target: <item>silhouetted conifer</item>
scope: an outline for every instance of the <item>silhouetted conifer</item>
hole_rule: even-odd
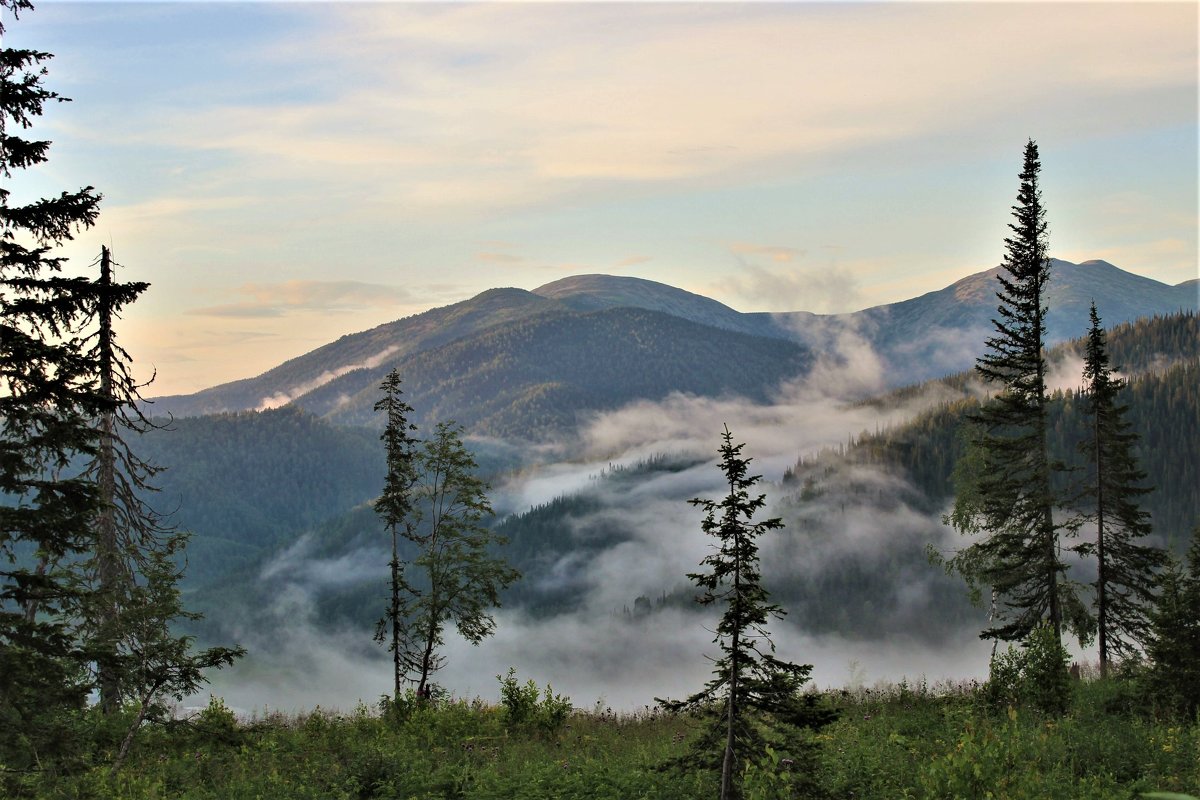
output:
[[[401,381],[397,369],[392,369],[379,386],[384,395],[373,407],[385,413],[385,427],[381,437],[385,447],[387,469],[383,493],[375,502],[375,507],[391,537],[390,582],[390,602],[385,616],[378,621],[375,640],[382,642],[390,631],[389,651],[393,654],[393,700],[398,700],[406,670],[403,661],[404,594],[406,588],[399,553],[400,536],[411,539],[416,520],[412,494],[417,477],[416,464],[416,440],[411,434],[417,428],[407,419],[414,409],[401,398]]]
[[[64,610],[73,599],[73,585],[55,566],[88,550],[90,525],[97,503],[95,483],[75,469],[80,458],[94,455],[97,437],[92,421],[112,407],[96,388],[94,366],[79,343],[79,327],[95,305],[96,289],[89,279],[63,275],[66,259],[53,251],[95,221],[100,196],[91,186],[14,206],[8,183],[15,172],[45,163],[50,143],[22,136],[47,104],[66,100],[43,85],[45,52],[5,47],[0,53],[0,211],[0,494],[5,500],[0,506],[0,732],[0,760],[11,769],[50,759],[71,740],[62,712],[81,706],[88,689],[83,654],[72,635]],[[0,0],[0,8],[15,18],[32,8],[28,0]]]
[[[714,662],[713,677],[703,690],[681,701],[658,701],[671,711],[696,710],[707,716],[709,722],[682,763],[720,770],[721,800],[740,797],[739,781],[746,764],[763,758],[770,743],[763,726],[776,736],[775,747],[787,748],[794,756],[811,756],[810,748],[794,739],[795,728],[817,728],[833,720],[834,714],[818,706],[814,698],[800,694],[812,667],[776,659],[774,644],[765,628],[770,618],[782,618],[785,612],[771,601],[761,581],[757,540],[766,532],[784,527],[780,517],[752,523],[753,516],[765,506],[765,494],[752,498],[748,492],[762,477],[748,475],[750,459],[740,456],[744,444],[733,445],[731,431],[726,427],[722,435],[720,468],[730,489],[721,501],[697,498],[688,502],[705,510],[702,531],[717,539],[716,550],[700,563],[710,571],[687,575],[704,592],[697,599],[702,605],[719,604],[725,606],[714,639],[722,654]]]
[[[1147,681],[1151,696],[1155,703],[1180,713],[1185,719],[1194,721],[1200,708],[1200,526],[1192,531],[1192,539],[1185,564],[1172,563],[1163,575],[1160,584],[1160,592],[1151,615],[1151,634],[1147,648],[1150,664]]]
[[[1086,611],[1065,578],[1066,566],[1060,554],[1060,527],[1053,515],[1059,500],[1052,486],[1052,472],[1064,468],[1051,460],[1047,444],[1046,364],[1043,351],[1045,332],[1045,289],[1050,277],[1047,229],[1038,181],[1041,166],[1036,143],[1031,140],[1026,145],[1011,236],[1005,239],[1005,257],[999,277],[999,317],[993,320],[996,333],[987,339],[987,350],[977,361],[976,372],[988,383],[1000,389],[971,419],[969,453],[956,472],[956,503],[948,519],[961,533],[982,534],[982,539],[954,557],[949,563],[973,584],[992,589],[994,623],[980,635],[986,638],[1021,641],[1046,619],[1060,642],[1064,622],[1084,637],[1089,627]]]
[[[1086,411],[1090,418],[1089,437],[1080,444],[1089,461],[1086,492],[1097,531],[1094,552],[1097,560],[1096,599],[1097,631],[1101,677],[1107,677],[1112,658],[1136,656],[1146,640],[1149,627],[1148,611],[1153,602],[1158,571],[1166,558],[1161,549],[1140,543],[1151,533],[1150,515],[1141,509],[1138,501],[1152,490],[1143,485],[1146,475],[1138,466],[1135,450],[1138,438],[1125,418],[1128,407],[1117,400],[1125,382],[1112,377],[1106,345],[1106,337],[1093,302],[1090,312],[1091,324],[1087,338],[1083,376],[1086,384]]]

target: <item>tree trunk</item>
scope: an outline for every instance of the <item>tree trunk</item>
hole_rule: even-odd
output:
[[[102,654],[96,656],[101,710],[105,713],[116,712],[120,702],[120,682],[117,674],[115,629],[119,612],[119,591],[121,580],[121,569],[115,513],[116,492],[115,471],[114,410],[110,408],[103,413],[100,420],[97,479],[100,501],[96,530],[96,548],[100,609],[97,622],[101,637]],[[113,379],[115,364],[112,339],[112,310],[109,290],[112,284],[111,252],[102,245],[99,313],[100,393],[108,401],[115,402]]]
[[[1100,414],[1098,409],[1094,423],[1096,459],[1097,513],[1097,610],[1099,659],[1101,680],[1108,677],[1107,605],[1106,589],[1107,585],[1105,543],[1104,528],[1104,501],[1103,490],[1104,480],[1100,433]]]
[[[1057,581],[1058,550],[1050,501],[1051,478],[1049,468],[1049,448],[1047,440],[1046,419],[1045,358],[1042,349],[1042,334],[1043,320],[1041,303],[1043,286],[1040,274],[1043,256],[1039,251],[1035,251],[1039,272],[1035,287],[1034,329],[1038,336],[1037,383],[1036,387],[1037,401],[1037,424],[1041,449],[1042,473],[1039,477],[1041,482],[1038,490],[1043,492],[1044,501],[1042,527],[1043,546],[1045,550],[1050,621],[1058,644],[1062,645],[1062,620]]]
[[[394,523],[391,527],[392,539],[391,580],[391,606],[390,610],[391,626],[391,647],[393,655],[394,681],[394,691],[393,698],[394,702],[398,702],[401,694],[401,683],[402,677],[400,639],[400,594],[397,532]]]
[[[738,658],[740,643],[740,619],[733,627],[730,654],[730,670],[727,718],[726,744],[723,758],[720,796],[721,800],[730,800],[733,796],[732,786],[735,757],[735,727],[738,711],[739,670],[740,666]],[[740,571],[742,550],[740,536],[734,536],[735,558],[733,576],[733,603],[741,610],[741,596]],[[736,486],[731,484],[730,495],[736,493]]]

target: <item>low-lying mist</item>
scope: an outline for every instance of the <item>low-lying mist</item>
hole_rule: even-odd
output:
[[[619,614],[597,617],[575,614],[534,620],[518,612],[500,611],[495,635],[475,648],[455,635],[447,636],[445,669],[435,674],[435,682],[456,696],[499,702],[498,677],[514,667],[521,682],[529,679],[571,697],[576,707],[631,711],[655,705],[655,697],[677,699],[699,690],[711,676],[712,633],[716,616],[695,611],[656,611],[632,623]],[[253,635],[243,640],[251,654],[235,667],[213,675],[209,690],[237,708],[251,712],[266,709],[297,712],[320,708],[348,712],[361,702],[373,707],[383,695],[391,694],[391,660],[373,641],[367,628],[331,632],[298,625],[283,642],[257,648]],[[813,666],[812,685],[820,689],[926,680],[932,684],[985,678],[990,645],[969,631],[939,645],[917,642],[898,631],[894,637],[874,641],[845,640],[835,635],[809,635],[788,620],[771,625],[778,657]]]
[[[935,392],[887,409],[854,401],[885,385],[880,359],[850,330],[806,378],[781,387],[774,402],[764,405],[733,397],[710,399],[675,394],[659,402],[641,402],[584,420],[576,440],[540,454],[540,463],[497,483],[492,498],[499,513],[516,515],[565,495],[589,493],[588,510],[567,515],[556,530],[557,543],[523,577],[525,597],[551,592],[559,600],[550,608],[518,606],[497,611],[495,634],[475,648],[447,631],[446,665],[434,680],[453,695],[498,699],[497,676],[514,666],[519,678],[552,685],[580,705],[629,710],[695,692],[709,679],[719,607],[701,608],[686,601],[696,592],[686,579],[713,545],[700,531],[700,512],[686,501],[694,496],[718,499],[728,491],[716,464],[721,431],[727,424],[759,475],[769,504],[763,516],[782,516],[787,528],[760,541],[765,584],[790,614],[770,626],[779,657],[811,665],[814,686],[830,687],[924,678],[931,683],[984,677],[991,645],[978,639],[986,612],[962,608],[964,591],[924,558],[926,545],[945,550],[958,546],[957,536],[940,522],[943,510],[914,500],[915,491],[902,478],[879,467],[856,465],[803,488],[782,478],[798,461],[908,418],[942,399]],[[267,565],[258,576],[273,587],[269,606],[221,623],[252,654],[233,668],[214,675],[212,690],[242,709],[351,708],[360,701],[372,704],[391,689],[390,659],[372,639],[372,618],[332,627],[317,622],[329,592],[353,584],[378,588],[378,615],[384,612],[387,552],[381,526],[376,544],[318,558],[303,541]],[[637,465],[657,456],[673,459],[670,469],[646,469],[634,479],[605,480],[606,470]]]

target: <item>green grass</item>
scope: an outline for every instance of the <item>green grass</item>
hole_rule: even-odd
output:
[[[109,766],[119,738],[119,725],[90,717],[81,722],[93,749],[73,772],[8,776],[5,790],[15,797],[209,800],[272,798],[442,798],[615,799],[716,797],[713,775],[660,770],[658,765],[684,752],[694,731],[692,719],[659,713],[617,714],[602,710],[574,712],[556,727],[511,721],[505,707],[459,699],[440,701],[430,708],[408,703],[386,716],[362,707],[346,716],[316,711],[296,718],[273,715],[238,725],[218,703],[187,725],[154,726],[142,731],[126,763],[114,775]],[[1200,794],[1200,727],[1195,720],[1160,719],[1140,708],[1135,694],[1117,681],[1077,683],[1069,713],[1053,719],[1022,709],[991,709],[972,686],[928,688],[923,684],[831,693],[828,699],[842,710],[840,719],[820,732],[819,782],[828,797],[891,800],[902,798],[1006,798],[1012,800],[1122,800],[1153,792]],[[774,767],[748,773],[747,800],[790,798],[785,760],[777,759]]]

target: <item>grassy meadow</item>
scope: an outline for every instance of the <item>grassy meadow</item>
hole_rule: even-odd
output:
[[[400,800],[471,798],[628,800],[717,797],[716,774],[662,766],[685,753],[700,724],[694,716],[666,714],[649,707],[635,713],[572,709],[568,699],[513,682],[511,673],[500,703],[452,698],[421,704],[409,697],[382,710],[361,706],[349,714],[319,710],[297,716],[264,713],[239,722],[218,698],[194,718],[145,726],[120,767],[111,767],[128,720],[86,716],[77,734],[87,745],[74,769],[8,777],[7,789],[18,797],[209,800],[394,798]],[[1135,681],[1086,680],[1074,683],[1068,712],[1047,716],[1028,708],[999,707],[976,684],[930,688],[922,683],[826,692],[823,700],[841,712],[837,721],[808,737],[809,760],[783,743],[742,774],[745,800],[814,797],[896,800],[900,798],[1008,798],[1014,800],[1122,800],[1154,793],[1195,794],[1200,787],[1200,724],[1160,713],[1144,704]]]

